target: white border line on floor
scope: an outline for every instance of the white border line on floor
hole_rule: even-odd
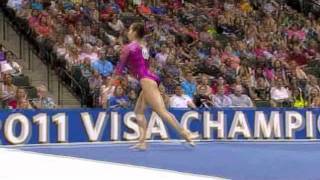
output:
[[[128,179],[137,178],[141,180],[176,180],[180,179],[187,180],[205,180],[209,179],[214,180],[225,180],[222,178],[191,174],[159,169],[114,163],[91,160],[79,158],[56,155],[51,155],[32,152],[26,152],[14,149],[4,149],[0,148],[0,166],[1,170],[0,177],[1,180],[17,180],[26,179],[39,180],[76,179],[80,180],[85,179],[103,180],[108,179]]]

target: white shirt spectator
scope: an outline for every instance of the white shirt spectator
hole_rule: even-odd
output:
[[[150,57],[148,48],[146,46],[142,45],[142,54],[144,59],[149,60]]]
[[[111,35],[106,32],[105,33],[106,38],[107,37],[110,42],[110,44],[116,43],[117,39],[116,37]]]
[[[8,0],[7,6],[15,10],[20,10],[21,9],[23,0]]]
[[[79,57],[79,58],[82,62],[85,58],[89,58],[91,62],[92,63],[98,60],[99,59],[98,54],[93,52],[93,53],[88,54],[90,53],[81,53]]]
[[[66,35],[64,38],[64,43],[66,46],[71,45],[75,44],[74,43],[74,37],[71,35]]]
[[[232,101],[228,96],[224,95],[220,96],[222,95],[214,95],[212,99],[213,101],[214,107],[222,108],[223,107],[230,107],[232,105]]]
[[[121,20],[118,19],[116,23],[116,24],[109,22],[108,25],[115,31],[119,32],[125,29],[125,28]]]
[[[13,76],[20,76],[22,73],[22,67],[16,62],[12,61],[7,63],[12,67],[12,70],[10,74]]]
[[[275,8],[273,4],[274,3],[276,2],[272,1],[271,2],[264,4],[263,8],[266,13],[271,13],[275,11]]]
[[[289,90],[287,88],[283,87],[279,88],[281,89],[274,87],[272,87],[270,91],[271,99],[275,100],[279,100],[288,99],[290,96]]]
[[[192,102],[192,100],[189,96],[185,95],[180,96],[174,95],[170,98],[170,107],[173,108],[188,108],[188,103],[191,102]]]
[[[67,53],[67,49],[64,47],[57,47],[56,50],[57,56],[60,57],[65,56]]]
[[[234,8],[234,4],[225,2],[224,4],[224,8],[227,12],[228,11]]]
[[[81,37],[84,43],[96,44],[97,38],[94,36],[90,34],[83,33],[82,35],[81,33]]]
[[[0,63],[0,71],[1,73],[5,73],[10,74],[14,72],[13,68],[7,61],[3,61],[1,62]]]
[[[78,65],[82,62],[79,58],[79,56],[74,56],[69,53],[66,53],[65,57],[64,55],[64,59],[68,62],[67,66],[69,67],[67,68],[71,68],[71,66],[76,65]]]
[[[143,2],[140,0],[133,0],[133,4],[135,5],[139,5]]]
[[[235,95],[236,94],[232,94],[228,97],[230,97],[232,104],[233,107],[253,107],[253,104],[249,96],[248,96],[244,94],[243,94],[239,96]]]
[[[168,54],[164,53],[157,53],[155,57],[157,61],[158,62],[162,65],[160,66],[164,66],[166,63],[167,57],[168,59]]]

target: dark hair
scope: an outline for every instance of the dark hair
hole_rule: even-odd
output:
[[[141,23],[133,23],[131,26],[132,30],[135,32],[136,32],[137,37],[139,38],[143,38],[145,34],[145,28],[143,24]]]
[[[5,56],[7,57],[8,54],[12,54],[10,55],[14,56],[14,53],[12,51],[8,50],[9,51],[4,52]]]
[[[174,87],[176,88],[174,89],[181,88],[183,87],[179,84],[178,84]]]

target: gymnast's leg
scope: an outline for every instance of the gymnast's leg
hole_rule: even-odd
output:
[[[137,101],[135,107],[134,111],[136,116],[136,120],[138,124],[140,133],[139,142],[134,146],[131,148],[137,148],[143,150],[145,150],[147,147],[145,140],[146,138],[147,125],[147,121],[145,117],[144,112],[146,107],[146,103],[144,97],[143,92],[142,90]]]
[[[143,96],[146,103],[152,107],[153,111],[155,111],[162,119],[167,121],[170,125],[176,129],[182,137],[186,139],[186,140],[190,145],[194,146],[190,133],[183,129],[177,121],[175,117],[167,110],[164,102],[161,95],[157,84],[154,80],[148,78],[144,78],[140,80],[140,81],[143,93]]]

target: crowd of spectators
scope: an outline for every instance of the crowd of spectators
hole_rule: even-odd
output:
[[[16,55],[11,51],[7,49],[2,45],[0,43],[0,99],[1,105],[0,103],[0,108],[17,109],[30,109],[34,108],[41,109],[48,109],[53,108],[56,106],[53,99],[48,96],[46,86],[41,85],[34,89],[33,94],[32,93],[33,87],[29,86],[29,82],[22,82],[29,79],[25,77],[22,71],[22,66],[18,63],[18,59]]]
[[[149,57],[150,68],[162,78],[160,89],[167,107],[178,108],[242,107],[320,107],[320,89],[317,75],[308,70],[308,63],[320,61],[320,19],[311,13],[307,16],[298,12],[279,0],[200,0],[196,1],[178,0],[160,0],[155,2],[143,0],[100,0],[96,1],[86,0],[63,0],[9,0],[7,5],[16,11],[16,16],[26,20],[36,35],[36,42],[53,46],[53,51],[58,59],[63,59],[65,63],[61,64],[66,70],[71,71],[76,67],[80,68],[81,76],[87,81],[90,94],[95,96],[96,106],[115,108],[133,108],[139,92],[139,83],[129,75],[125,75],[120,79],[115,87],[110,87],[110,77],[117,62],[122,46],[128,43],[126,35],[130,23],[138,21],[143,22],[148,33],[145,39],[148,50],[145,55]]]

